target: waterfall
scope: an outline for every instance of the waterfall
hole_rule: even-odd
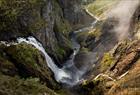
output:
[[[66,84],[70,85],[74,85],[79,82],[80,77],[83,73],[76,68],[72,63],[73,63],[73,58],[75,55],[75,51],[72,57],[72,59],[71,59],[66,62],[68,64],[72,64],[70,65],[66,65],[62,67],[64,68],[58,68],[57,66],[51,58],[47,53],[43,47],[41,43],[40,43],[33,37],[29,37],[27,38],[19,38],[17,39],[18,43],[20,43],[25,42],[25,43],[33,45],[35,47],[44,54],[48,67],[51,69],[54,74],[54,76],[57,82],[65,83]]]
[[[22,38],[22,37],[17,38],[17,43],[13,42],[9,43],[4,41],[1,41],[1,43],[5,44],[7,47],[12,45],[16,45],[21,43],[24,42],[28,44],[30,44],[34,46],[36,48],[41,52],[44,54],[45,59],[48,66],[54,74],[54,76],[57,82],[58,82],[72,86],[75,85],[82,80],[82,75],[87,71],[83,70],[76,69],[78,68],[76,67],[74,62],[75,56],[79,51],[80,47],[79,43],[76,40],[75,35],[80,32],[84,32],[93,28],[94,28],[94,27],[98,20],[93,21],[90,26],[83,28],[73,32],[73,34],[71,38],[72,43],[74,52],[73,53],[70,57],[69,60],[67,60],[64,64],[62,68],[57,67],[57,66],[52,59],[47,53],[40,42],[39,42],[33,37]]]
[[[84,32],[88,30],[93,29],[98,20],[96,18],[96,20],[92,22],[90,26],[83,28],[79,30],[72,32],[74,33],[71,38],[72,43],[74,52],[73,53],[70,57],[69,60],[67,60],[64,64],[62,68],[57,67],[57,66],[51,58],[47,53],[40,42],[39,42],[33,37],[23,38],[19,38],[17,39],[18,43],[27,42],[25,43],[30,44],[34,46],[35,47],[44,54],[46,61],[46,62],[48,66],[52,71],[54,74],[54,78],[55,76],[56,81],[64,84],[71,85],[71,86],[75,85],[83,79],[81,78],[82,76],[86,71],[87,70],[81,70],[77,69],[77,68],[74,63],[74,59],[76,54],[79,52],[80,46],[78,42],[76,40],[75,35],[80,32]]]

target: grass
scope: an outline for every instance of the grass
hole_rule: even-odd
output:
[[[101,71],[104,71],[108,69],[108,67],[109,67],[113,64],[115,60],[113,56],[109,53],[105,53],[102,59],[101,64]]]
[[[88,32],[90,36],[93,36],[99,38],[101,35],[101,29],[100,28],[96,28]]]
[[[120,0],[95,0],[94,2],[86,6],[86,7],[88,10],[90,12],[96,16],[98,17],[104,17],[104,11],[105,13],[114,3],[118,3],[116,2]],[[102,15],[103,15],[103,16],[102,16]]]

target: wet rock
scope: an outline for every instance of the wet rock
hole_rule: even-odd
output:
[[[93,53],[89,51],[87,50],[89,49],[84,48],[83,47],[80,51],[75,57],[74,62],[75,60],[75,65],[79,70],[84,71],[88,71],[92,68],[93,68],[95,64],[98,59],[97,58],[97,54]]]

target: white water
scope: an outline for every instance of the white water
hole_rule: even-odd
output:
[[[94,28],[94,27],[98,21],[99,20],[96,20],[92,22],[91,25],[88,26],[83,28],[76,31],[73,32],[76,33],[87,32]]]
[[[54,62],[51,58],[46,52],[42,45],[41,46],[41,42],[40,44],[36,39],[32,37],[28,37],[27,39],[23,38],[19,38],[17,39],[18,43],[27,42],[25,43],[30,44],[34,46],[35,47],[44,54],[48,67],[53,71],[56,81],[59,82],[71,85],[74,85],[79,82],[80,76],[80,75],[84,74],[76,68],[72,63],[75,55],[77,52],[74,52],[73,57],[72,55],[72,59],[68,60],[67,63],[68,65],[68,63],[72,65],[71,66],[69,65],[70,66],[66,65],[62,67],[64,68],[58,68]],[[79,48],[79,47],[80,46],[76,47]]]
[[[25,42],[28,44],[30,44],[37,48],[40,51],[44,54],[48,67],[53,71],[55,79],[57,80],[55,81],[62,83],[67,84],[72,86],[75,85],[83,79],[81,78],[82,76],[86,71],[87,70],[81,70],[77,69],[77,68],[74,63],[74,59],[76,54],[79,52],[80,46],[77,42],[75,37],[73,37],[77,34],[75,33],[83,32],[87,32],[87,30],[93,29],[95,25],[98,21],[99,20],[95,18],[96,20],[91,23],[91,25],[87,27],[77,30],[79,31],[74,31],[74,34],[71,39],[73,47],[74,52],[73,53],[70,57],[69,60],[67,60],[64,64],[62,68],[58,68],[57,66],[51,58],[47,53],[43,47],[41,43],[40,43],[33,37],[29,37],[25,39],[26,38],[19,38],[17,39],[18,43]]]
[[[76,31],[74,31],[74,33],[87,32],[95,27],[96,23],[101,20],[100,19],[100,18],[96,16],[90,12],[89,11],[88,9],[85,9],[85,12],[95,19],[89,26],[82,28]]]
[[[83,79],[81,78],[82,76],[86,71],[87,70],[83,70],[83,71],[76,68],[78,67],[75,67],[74,61],[75,55],[79,52],[80,46],[77,42],[75,38],[75,37],[72,37],[72,43],[74,52],[73,53],[70,57],[70,59],[65,62],[63,67],[61,68],[57,67],[57,66],[51,58],[47,53],[40,42],[39,42],[33,37],[23,38],[19,37],[21,38],[17,38],[18,43],[13,42],[9,43],[4,41],[1,41],[1,43],[7,46],[16,45],[21,43],[24,42],[28,44],[31,44],[32,45],[44,54],[45,58],[46,61],[48,66],[52,71],[54,74],[54,76],[57,82],[58,82],[70,85],[72,86],[77,84],[78,83]],[[74,31],[74,35],[73,36],[75,36],[76,33],[83,32],[87,32],[87,30],[89,30],[93,28],[94,28],[94,27],[98,20],[93,21],[90,26],[77,30],[79,31]]]

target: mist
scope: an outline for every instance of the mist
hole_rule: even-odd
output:
[[[107,15],[108,18],[113,18],[117,19],[118,23],[115,27],[114,26],[113,32],[115,32],[117,37],[119,41],[122,40],[126,39],[126,38],[130,37],[130,24],[133,16],[140,3],[140,0],[122,0],[120,1],[119,1],[117,5],[115,5]]]

